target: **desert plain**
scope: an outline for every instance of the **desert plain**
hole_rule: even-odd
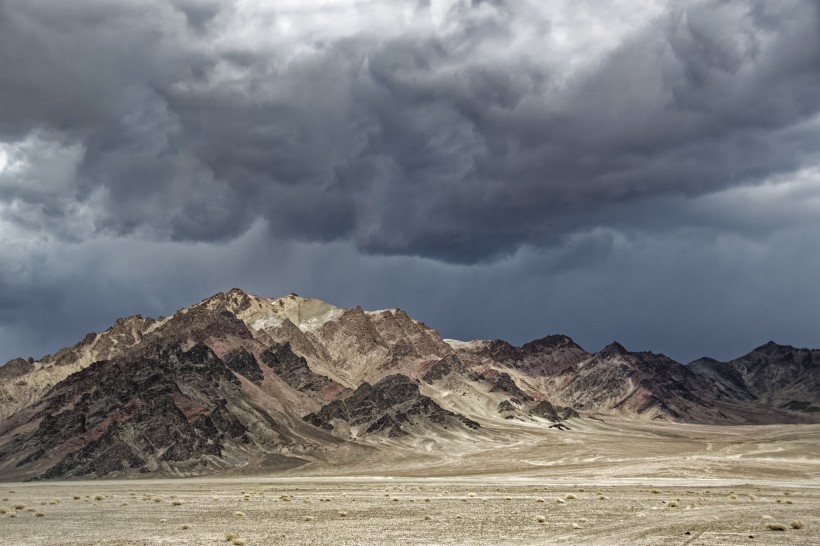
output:
[[[348,463],[332,466],[312,464],[273,473],[233,474],[211,477],[143,480],[49,481],[0,484],[0,544],[24,545],[321,544],[645,544],[649,545],[722,544],[820,544],[820,425],[712,426],[610,419],[605,422],[581,418],[570,423],[570,431],[540,431],[505,444],[502,437],[440,452],[424,443],[385,442],[384,448],[350,454]]]

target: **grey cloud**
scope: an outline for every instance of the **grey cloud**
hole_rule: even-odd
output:
[[[291,37],[274,26],[289,15],[286,9],[269,13],[270,35],[233,40],[234,46],[214,45],[237,31],[237,8],[214,2],[99,3],[88,0],[66,6],[44,1],[7,1],[0,10],[0,49],[9,68],[0,87],[0,131],[9,142],[43,128],[83,147],[85,155],[73,183],[79,201],[104,188],[107,204],[97,220],[98,229],[181,240],[226,240],[245,232],[256,218],[266,218],[274,236],[311,241],[353,239],[364,252],[424,256],[455,263],[471,263],[511,255],[522,245],[555,245],[578,228],[578,211],[592,222],[614,202],[637,202],[663,195],[701,195],[798,169],[812,159],[819,143],[815,132],[798,134],[797,127],[820,111],[820,50],[817,5],[806,1],[769,2],[755,1],[668,3],[663,13],[598,59],[565,74],[548,49],[554,26],[547,12],[524,3],[453,2],[440,27],[426,23],[431,7],[418,7],[414,26],[327,37],[306,32]],[[366,3],[352,9],[367,14],[377,8]]]
[[[163,314],[234,284],[269,296],[294,291],[338,303],[376,308],[399,305],[453,337],[505,337],[518,342],[561,330],[592,350],[618,337],[629,347],[662,350],[684,360],[705,353],[727,358],[771,337],[794,344],[816,339],[816,274],[820,122],[820,7],[810,0],[745,0],[651,3],[623,0],[582,3],[474,1],[339,2],[317,9],[312,3],[199,1],[0,0],[0,349],[8,357],[56,349],[128,313]]]

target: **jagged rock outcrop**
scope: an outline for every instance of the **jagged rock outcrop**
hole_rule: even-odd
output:
[[[577,411],[570,407],[560,406],[556,406],[547,400],[542,400],[535,405],[530,411],[530,414],[535,416],[542,417],[551,421],[559,421],[576,417],[580,417],[580,415]]]
[[[277,344],[264,351],[261,356],[262,362],[292,387],[300,391],[308,391],[321,392],[330,387],[340,387],[336,382],[324,376],[314,373],[309,367],[305,358],[297,355],[292,351],[289,344]]]
[[[350,436],[357,437],[362,435],[378,433],[391,437],[407,436],[411,427],[436,425],[442,427],[466,427],[470,429],[477,429],[481,426],[476,422],[458,414],[445,410],[430,398],[421,394],[417,385],[408,377],[398,374],[384,378],[373,386],[365,382],[347,399],[335,401],[325,406],[318,412],[305,416],[304,420],[312,425],[328,430],[336,430],[336,424],[343,423],[348,427]]]
[[[164,347],[155,346],[152,356],[135,359],[124,358],[97,362],[63,381],[26,415],[28,422],[38,423],[35,429],[18,433],[0,449],[0,473],[8,472],[10,465],[24,476],[44,478],[91,477],[140,474],[193,475],[234,466],[239,462],[232,453],[253,444],[256,449],[268,449],[278,444],[289,444],[292,440],[244,395],[238,380],[227,366],[205,344],[199,343],[186,352],[174,343]],[[0,429],[0,435],[16,427],[13,419]],[[298,464],[298,459],[281,457],[282,461]]]

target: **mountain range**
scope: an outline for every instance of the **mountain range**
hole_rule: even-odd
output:
[[[15,359],[0,367],[0,480],[158,476],[190,476],[237,472],[269,472],[303,468],[332,467],[377,451],[395,451],[410,457],[451,450],[466,443],[513,442],[520,434],[570,434],[577,423],[615,418],[723,425],[820,423],[820,351],[767,343],[739,358],[724,363],[705,357],[686,365],[652,352],[630,352],[615,341],[598,352],[589,353],[565,335],[549,335],[518,347],[501,340],[450,341],[400,309],[373,311],[341,308],[319,300],[291,295],[271,300],[234,289],[157,320],[136,315],[118,320],[105,332],[88,334],[81,342],[39,359]]]

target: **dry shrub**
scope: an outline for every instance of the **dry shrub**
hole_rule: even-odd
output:
[[[347,515],[348,515],[346,511],[341,511],[337,514],[341,517],[347,517]]]
[[[564,497],[568,500],[575,500],[577,497],[575,495],[571,494],[568,494]]]
[[[240,517],[241,518],[245,517],[245,513],[240,511],[235,511],[233,515],[236,517]]]
[[[793,529],[802,529],[805,527],[805,523],[801,520],[797,519],[791,522],[790,525]]]
[[[559,504],[565,504],[565,500],[558,498],[557,500],[556,498],[556,503]]]
[[[188,524],[182,524],[181,527],[181,529],[186,530],[190,528],[190,525]]]
[[[428,521],[432,519],[433,518],[429,515],[424,515],[423,519],[426,521]]]
[[[35,515],[37,517],[42,517],[45,515],[41,512],[36,512]]]
[[[184,502],[180,500],[175,500],[170,503],[174,506],[179,506],[184,504]]]
[[[766,528],[773,531],[786,531],[787,528],[786,525],[780,523],[776,523],[772,522],[773,523],[768,523],[766,524]]]
[[[307,522],[314,521],[314,517],[312,516],[305,516],[303,520]]]
[[[536,503],[543,503],[546,501],[542,498],[537,498],[536,501]]]
[[[11,506],[14,510],[21,510],[25,509],[25,505],[21,503],[16,503]]]
[[[679,507],[679,503],[675,501],[672,501],[668,503],[668,505],[670,508],[674,508]]]
[[[240,538],[238,533],[230,532],[226,533],[225,532],[224,538],[226,542],[231,542],[236,539]]]
[[[538,515],[537,517],[536,515],[536,521],[539,523],[545,523],[546,521],[546,517],[542,515]]]

